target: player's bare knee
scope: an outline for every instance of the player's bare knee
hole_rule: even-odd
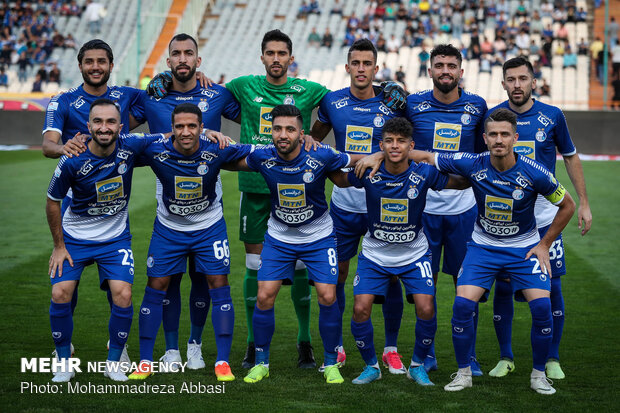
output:
[[[434,316],[434,306],[432,301],[429,303],[425,303],[418,305],[416,303],[416,313],[417,317],[423,320],[431,320]]]
[[[360,302],[356,302],[354,305],[354,311],[353,318],[355,322],[359,323],[367,321],[370,318],[371,314],[371,305],[369,306],[365,303]]]
[[[58,304],[62,304],[70,302],[73,294],[73,289],[66,287],[58,287],[58,289],[56,284],[52,289],[51,298],[53,302]]]
[[[112,296],[114,304],[120,307],[125,308],[132,304],[131,303],[132,295],[131,286],[120,288],[113,291]]]
[[[171,277],[167,276],[169,277],[148,277],[147,286],[154,289],[162,291],[167,291],[168,287],[170,283]]]
[[[330,306],[336,302],[336,298],[335,289],[321,289],[321,291],[320,292],[317,288],[317,293],[318,301],[321,305]]]
[[[227,286],[229,285],[228,281],[228,277],[225,275],[207,275],[206,277],[208,285],[210,289],[214,289],[222,287]]]
[[[270,292],[260,291],[259,291],[256,298],[257,307],[262,310],[267,310],[271,309],[274,305],[276,296],[276,294],[271,294]]]

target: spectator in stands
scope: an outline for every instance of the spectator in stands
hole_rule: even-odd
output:
[[[555,38],[560,40],[564,40],[567,41],[569,36],[568,30],[564,23],[561,23],[560,26],[555,34]]]
[[[487,54],[483,54],[480,61],[479,70],[480,73],[491,73],[492,62],[491,61],[491,55]]]
[[[59,68],[58,67],[56,62],[52,62],[50,72],[49,70],[48,77],[48,82],[51,83],[56,83],[56,84],[60,85],[61,81],[61,72]]]
[[[617,39],[618,41],[618,32],[620,29],[620,27],[616,20],[614,16],[613,15],[610,19],[608,26],[608,34],[607,32],[608,40],[608,44],[610,45],[610,49],[615,43]]]
[[[12,63],[11,60],[11,56],[13,52],[13,50],[10,43],[7,41],[2,45],[2,49],[0,52],[0,65],[9,65]]]
[[[543,48],[542,47],[539,51],[539,57],[538,61],[540,62],[542,66],[546,67],[550,67],[551,65],[550,60],[545,52]]]
[[[408,11],[407,10],[406,6],[402,3],[400,3],[397,13],[397,19],[400,20],[404,21],[408,21],[410,20]]]
[[[517,48],[524,51],[529,49],[530,43],[530,37],[526,30],[525,29],[521,29],[519,33],[515,38],[515,43]]]
[[[540,48],[536,42],[535,40],[531,40],[530,43],[529,50],[529,54],[530,56],[534,56],[538,55]]]
[[[481,54],[480,45],[478,44],[472,44],[469,49],[469,58],[474,60],[478,60],[481,58]]]
[[[542,17],[551,17],[553,13],[554,9],[553,4],[551,4],[551,2],[547,0],[540,6],[541,12]]]
[[[102,4],[95,0],[87,0],[86,6],[84,12],[84,17],[88,23],[89,31],[90,35],[98,35],[101,31],[101,22],[102,18],[105,13],[105,10]]]
[[[581,8],[580,6],[579,10],[576,15],[577,21],[578,22],[585,22],[587,18],[587,13],[582,6]]]
[[[5,68],[4,66],[0,66],[0,87],[8,87],[8,76],[5,72]]]
[[[387,67],[386,63],[384,62],[381,69],[378,72],[376,76],[377,80],[381,82],[388,81],[392,80],[392,73],[391,69]]]
[[[289,65],[288,70],[288,76],[296,78],[299,74],[299,65],[297,61],[294,61]]]
[[[602,84],[602,62],[599,62],[599,53],[604,49],[604,45],[600,37],[597,36],[591,44],[589,49],[590,53],[590,57],[594,65],[596,76]]]
[[[569,44],[568,46],[567,44],[563,57],[563,67],[564,69],[569,68],[575,68],[576,70],[577,64],[577,55],[572,49]]]
[[[542,51],[544,54],[548,63],[549,64],[545,64],[545,66],[550,66],[551,59],[552,53],[552,41],[551,37],[545,37],[544,40],[542,47]]]
[[[550,97],[550,87],[546,79],[542,79],[542,84],[539,88],[539,95],[542,97]]]
[[[493,43],[485,36],[483,38],[483,42],[481,43],[480,48],[482,54],[490,54],[494,53]]]
[[[309,14],[309,7],[305,0],[303,0],[298,10],[297,18],[299,19],[304,18]]]
[[[615,76],[613,81],[611,83],[612,89],[613,87],[614,94],[612,98],[611,108],[616,110],[620,110],[620,74]]]
[[[377,51],[382,52],[387,52],[387,46],[386,41],[383,35],[383,33],[380,33],[378,38],[376,44]]]
[[[579,55],[583,55],[587,56],[589,52],[589,49],[588,44],[584,38],[581,38],[577,46],[578,48],[577,54]]]
[[[315,14],[320,15],[322,11],[319,5],[319,4],[318,0],[310,0],[309,6],[309,13],[311,14]]]
[[[75,40],[73,37],[74,36],[70,33],[69,32],[65,38],[63,47],[66,49],[67,48],[69,48],[76,49],[77,47]]]
[[[35,77],[35,79],[32,86],[32,92],[41,92],[42,90],[43,81],[39,73],[37,73]]]
[[[542,32],[542,36],[544,37],[548,37],[553,38],[554,34],[552,27],[550,24],[547,24]]]
[[[542,77],[542,73],[541,66],[542,68],[542,63],[539,58],[538,60],[534,61],[533,68],[533,75],[535,79],[540,80]]]
[[[519,4],[515,12],[515,15],[522,18],[525,18],[529,15],[527,7],[525,4],[523,0],[520,0]]]
[[[321,46],[324,47],[331,49],[331,48],[333,44],[333,36],[331,33],[329,28],[326,28],[321,40]]]
[[[612,66],[612,77],[616,77],[620,72],[620,43],[617,38],[616,40],[615,38],[615,43],[611,49],[611,53],[612,57],[611,56]]]
[[[532,14],[532,17],[529,22],[529,29],[530,33],[535,34],[541,34],[543,31],[543,24],[541,20],[539,12],[535,9]]]
[[[386,45],[388,52],[398,53],[399,48],[401,47],[401,41],[393,34],[392,34],[386,44]]]
[[[457,39],[461,39],[463,33],[464,25],[464,14],[459,9],[452,14],[451,21],[452,37]]]
[[[343,12],[342,11],[342,5],[340,4],[340,0],[335,0],[330,11],[330,15],[337,14],[342,16]]]
[[[354,11],[350,16],[347,22],[347,29],[350,30],[356,30],[358,27],[360,23],[360,21],[358,17],[356,15]]]
[[[27,71],[29,66],[33,66],[28,58],[25,51],[21,52],[21,53],[17,62],[18,68],[18,79],[20,83],[22,83],[26,82],[27,78]]]
[[[355,41],[356,40],[354,32],[352,29],[348,29],[343,40],[342,47],[350,47]]]
[[[320,43],[321,43],[321,39],[320,35],[316,32],[316,27],[311,28],[311,32],[308,36],[307,41],[308,45],[314,47],[319,47]]]
[[[47,82],[48,74],[45,65],[45,63],[41,63],[39,67],[39,69],[36,73],[36,75],[38,75],[40,79],[43,83]]]
[[[395,76],[396,80],[402,84],[405,91],[407,91],[406,80],[405,82],[406,75],[403,69],[403,68],[402,64],[396,72],[395,71]]]
[[[419,62],[419,70],[418,77],[424,77],[428,75],[427,68],[428,63],[430,58],[430,55],[423,46],[418,56]]]
[[[562,41],[557,41],[556,44],[556,49],[553,51],[554,55],[559,56],[563,56],[565,52],[565,50],[566,42]]]
[[[52,39],[53,47],[57,47],[59,48],[64,46],[65,38],[62,34],[55,30],[52,36]]]
[[[552,12],[552,16],[554,23],[565,23],[567,20],[567,12],[563,5],[559,4]]]

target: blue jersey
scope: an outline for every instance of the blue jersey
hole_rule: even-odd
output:
[[[52,98],[47,106],[43,132],[51,131],[55,131],[61,134],[61,140],[63,144],[72,138],[79,132],[83,134],[90,134],[87,125],[90,107],[95,100],[102,98],[106,98],[116,102],[119,106],[123,127],[120,134],[125,134],[129,132],[130,114],[137,118],[137,114],[135,106],[139,99],[140,90],[131,87],[119,86],[114,86],[108,87],[106,92],[100,96],[91,95],[85,92],[82,84],[64,93],[57,95]]]
[[[271,213],[268,223],[268,233],[274,238],[283,242],[295,244],[306,243],[316,241],[331,234],[333,230],[333,224],[329,214],[325,194],[325,186],[326,174],[346,166],[351,162],[348,154],[336,151],[322,144],[316,151],[308,152],[302,146],[300,154],[293,160],[285,161],[278,154],[276,148],[272,145],[256,148],[246,159],[247,165],[252,169],[261,173],[270,191],[271,203]]]
[[[159,99],[147,95],[145,91],[141,91],[138,105],[135,109],[137,113],[136,118],[140,121],[148,121],[150,133],[166,133],[172,131],[172,123],[171,116],[175,107],[182,103],[192,103],[199,107],[203,114],[202,119],[205,128],[217,131],[221,130],[221,116],[233,120],[240,115],[240,107],[232,94],[225,87],[215,84],[207,88],[202,88],[198,82],[196,87],[188,92],[180,92],[172,90],[163,98]]]
[[[571,156],[577,153],[576,149],[571,139],[563,112],[558,108],[535,100],[533,106],[527,111],[523,113],[514,112],[517,116],[517,130],[519,137],[514,146],[515,153],[526,156],[539,162],[548,169],[551,173],[555,174],[556,160],[556,149],[564,156]],[[555,216],[558,209],[539,195],[535,210],[538,227],[544,227],[549,225]],[[509,102],[505,101],[489,111],[488,115],[498,108],[510,109]]]
[[[373,178],[369,178],[369,169],[365,173],[363,179],[358,179],[353,171],[348,174],[348,181],[356,187],[365,189],[368,212],[368,231],[363,240],[362,250],[365,257],[382,266],[395,267],[407,265],[421,258],[428,251],[428,243],[422,227],[422,213],[425,206],[428,189],[441,190],[447,185],[448,175],[439,172],[436,168],[426,164],[411,163],[406,171],[398,175],[394,175],[388,172],[383,163]]]
[[[370,154],[380,150],[379,143],[381,139],[382,128],[386,120],[400,116],[404,116],[404,112],[394,111],[386,107],[383,103],[384,96],[383,92],[372,98],[363,100],[356,98],[351,92],[349,87],[337,91],[329,92],[321,101],[318,113],[318,121],[331,126],[334,132],[336,148],[338,151],[359,154]],[[359,213],[366,213],[366,208],[364,192],[353,188],[341,188],[334,186],[331,200],[336,206],[345,211]]]
[[[248,155],[252,149],[252,145],[231,145],[220,151],[218,144],[201,137],[199,149],[189,157],[178,152],[173,145],[173,139],[162,139],[150,145],[139,159],[141,164],[150,166],[158,178],[157,189],[157,219],[163,225],[174,230],[185,231],[201,230],[209,227],[222,218],[221,191],[216,191],[216,185],[222,164],[235,161]]]
[[[435,162],[439,170],[464,176],[470,181],[475,195],[478,214],[471,239],[478,244],[492,246],[522,248],[536,244],[540,239],[536,226],[534,214],[534,207],[538,193],[542,195],[555,205],[561,204],[566,190],[543,165],[526,157],[517,155],[516,164],[507,171],[499,172],[492,166],[489,152],[477,155],[468,153],[446,154],[436,154]]]
[[[127,208],[130,196],[133,170],[137,158],[149,144],[163,137],[162,135],[130,135],[122,135],[117,139],[115,149],[109,156],[102,158],[95,155],[88,149],[80,155],[69,158],[65,156],[61,157],[48,188],[48,197],[58,202],[65,197],[69,189],[73,188],[73,194],[62,221],[64,234],[75,240],[101,242],[129,236],[128,213]]]
[[[486,101],[477,95],[461,90],[459,99],[450,104],[439,102],[433,95],[432,89],[409,95],[407,99],[406,117],[413,124],[413,137],[416,149],[435,152],[468,152],[475,153],[483,151],[484,147],[483,135],[484,129],[484,116],[487,111]],[[475,203],[471,190],[459,191],[447,190],[440,193],[429,192],[427,199],[427,206],[425,212],[441,215],[454,215],[462,213],[470,209]]]

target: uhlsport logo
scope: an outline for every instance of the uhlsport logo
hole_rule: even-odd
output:
[[[381,222],[389,223],[406,224],[408,223],[408,199],[399,199],[385,198],[381,197]]]
[[[279,206],[287,208],[301,208],[306,206],[305,188],[305,184],[284,184],[278,183],[278,194]]]
[[[193,177],[175,176],[175,198],[181,200],[186,200],[197,199],[201,198],[203,194],[202,189],[202,177]]]
[[[97,192],[97,202],[109,202],[115,200],[124,196],[123,182],[121,176],[118,176],[107,180],[101,181],[95,183]]]
[[[272,108],[270,107],[260,107],[260,111],[259,134],[266,135],[270,135],[272,131],[272,118],[271,114]]]
[[[486,195],[485,200],[485,217],[491,220],[495,221],[508,222],[512,221],[513,199],[497,197]]]
[[[352,125],[347,125],[346,132],[345,151],[355,153],[366,153],[370,154],[372,150],[372,144],[373,128],[369,127],[356,126]]]
[[[457,124],[437,122],[435,123],[434,134],[433,149],[448,151],[459,151],[462,126],[461,124]]]
[[[527,157],[531,159],[535,159],[535,141],[517,141],[514,146],[514,151],[519,155]]]

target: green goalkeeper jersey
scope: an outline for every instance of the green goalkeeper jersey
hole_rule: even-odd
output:
[[[273,85],[266,80],[266,76],[249,75],[236,78],[226,84],[226,88],[234,95],[241,107],[241,121],[240,142],[248,144],[272,144],[271,125],[271,112],[274,107],[281,104],[291,104],[296,106],[301,112],[304,121],[303,128],[306,134],[310,133],[312,111],[319,103],[323,97],[329,90],[320,84],[303,79],[293,78],[288,78],[286,83],[282,85]],[[239,189],[243,192],[268,194],[269,190],[262,176],[256,172],[239,172]]]

